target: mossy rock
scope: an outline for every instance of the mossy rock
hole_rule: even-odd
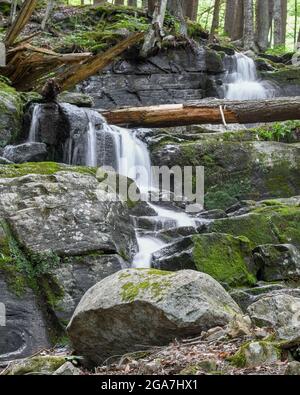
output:
[[[256,282],[256,277],[250,272],[251,245],[250,241],[245,237],[234,237],[227,234],[214,233],[212,234],[208,234],[198,235],[193,237],[194,246],[193,251],[193,255],[196,268],[201,272],[209,274],[217,281],[231,286],[254,285]]]
[[[12,364],[6,373],[6,375],[28,375],[43,374],[48,375],[54,372],[63,365],[66,361],[65,357],[57,356],[37,356],[35,357],[29,358]]]
[[[244,236],[249,239],[253,247],[264,244],[290,243],[300,247],[300,206],[294,206],[280,205],[276,206],[270,205],[271,206],[260,207],[255,209],[247,215],[227,218],[214,221],[210,227],[210,232],[225,232],[235,236]]]
[[[24,176],[29,174],[52,175],[57,173],[61,171],[76,172],[84,174],[96,175],[97,168],[81,166],[71,166],[57,163],[53,162],[36,162],[32,163],[28,162],[23,164],[4,165],[0,165],[0,178],[15,178]]]
[[[236,367],[241,368],[253,367],[265,365],[272,364],[276,363],[281,357],[281,351],[280,346],[276,343],[265,340],[263,341],[249,342],[240,347],[240,348],[233,356],[228,358],[229,362]]]
[[[0,81],[0,147],[4,147],[6,145],[15,141],[20,133],[22,124],[23,110],[23,103],[21,95],[13,88],[5,83]]]

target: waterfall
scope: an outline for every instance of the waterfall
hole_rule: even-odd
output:
[[[231,64],[230,70],[227,73],[225,79],[225,98],[231,100],[252,100],[265,99],[274,96],[274,92],[273,89],[269,89],[267,82],[260,81],[257,74],[256,66],[254,60],[241,53],[237,53],[233,56],[227,58]]]
[[[96,130],[95,126],[91,120],[89,120],[88,126],[87,137],[86,158],[86,166],[96,167],[97,165],[97,143]]]
[[[31,122],[28,139],[27,141],[30,142],[37,142],[38,137],[37,135],[39,124],[40,115],[42,107],[40,104],[36,104],[33,109]]]

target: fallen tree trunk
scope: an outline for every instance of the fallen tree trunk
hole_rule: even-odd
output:
[[[20,11],[17,16],[9,30],[8,30],[4,40],[6,47],[10,47],[15,41],[29,20],[34,10],[37,3],[37,0],[25,0]]]
[[[144,36],[144,32],[132,34],[131,36],[117,44],[113,47],[105,52],[92,57],[83,62],[78,65],[76,65],[66,72],[66,73],[56,77],[57,81],[61,87],[62,91],[72,88],[78,83],[94,75],[108,65],[121,54],[127,49],[134,44],[138,43]]]
[[[288,97],[244,102],[213,99],[194,102],[189,102],[185,104],[163,105],[144,107],[125,108],[116,110],[108,111],[98,110],[106,119],[109,124],[126,125],[129,127],[154,127],[183,126],[195,124],[223,124],[238,123],[242,124],[262,122],[270,122],[290,120],[300,120],[300,97]]]

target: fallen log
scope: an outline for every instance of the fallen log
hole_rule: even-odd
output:
[[[25,0],[21,8],[21,9],[12,25],[8,31],[4,39],[4,42],[7,48],[14,44],[15,41],[29,20],[34,10],[37,3],[37,0]]]
[[[127,49],[141,40],[144,36],[144,32],[141,32],[133,34],[105,52],[97,55],[93,57],[89,58],[78,65],[75,65],[65,73],[60,76],[57,76],[56,79],[61,87],[63,91],[74,87],[78,83],[94,75],[98,72],[103,69]]]
[[[262,122],[270,122],[290,120],[300,120],[300,97],[285,97],[280,98],[252,101],[233,101],[213,99],[188,102],[184,104],[171,104],[146,107],[131,107],[108,111],[102,110],[98,110],[106,119],[109,124],[124,125],[130,127],[154,127],[183,126],[195,124],[223,124],[238,123],[242,124]]]

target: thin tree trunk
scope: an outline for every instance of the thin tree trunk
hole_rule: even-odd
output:
[[[226,5],[225,21],[225,25],[224,29],[226,34],[233,40],[231,41],[236,41],[242,39],[243,35],[244,25],[244,9],[242,0],[227,0]]]
[[[155,5],[160,1],[158,0],[148,0],[147,2],[148,10],[151,15],[153,15],[153,14],[155,10]]]
[[[284,44],[285,46],[286,41],[287,25],[288,7],[288,0],[281,0],[281,4],[282,20],[282,44]]]
[[[247,50],[252,49],[255,47],[254,42],[254,15],[253,4],[254,6],[253,0],[244,0],[244,48]]]
[[[218,31],[219,27],[220,19],[220,10],[222,2],[222,0],[215,0],[214,6],[213,19],[212,21],[211,32],[210,31],[211,36],[215,36],[213,35]]]
[[[284,44],[283,37],[284,31],[283,27],[282,8],[282,0],[274,0],[274,6],[273,10],[274,20],[274,45],[275,47]]]
[[[185,5],[184,4],[184,0],[168,0],[168,2],[167,6],[172,15],[174,15],[180,22],[180,33],[185,36],[187,36],[187,25],[184,16],[184,9]]]
[[[10,19],[10,23],[11,25],[14,21],[16,17],[17,11],[18,0],[12,0],[11,2]]]
[[[152,24],[147,33],[144,42],[143,46],[140,52],[141,57],[145,58],[153,51],[156,46],[159,47],[162,39],[164,35],[163,28],[164,21],[167,7],[168,0],[161,0],[159,5],[157,2],[156,4],[153,16]]]
[[[54,8],[55,0],[49,0],[47,4],[47,6],[45,14],[43,20],[41,24],[41,29],[44,30],[45,30],[46,26],[52,11]]]
[[[115,0],[114,4],[117,5],[124,5],[124,0]]]
[[[269,5],[267,1],[265,0],[257,0],[256,7],[256,23],[257,39],[257,43],[258,47],[261,51],[265,51],[268,48],[269,44],[269,38],[270,22],[269,20],[270,16],[269,9]]]

